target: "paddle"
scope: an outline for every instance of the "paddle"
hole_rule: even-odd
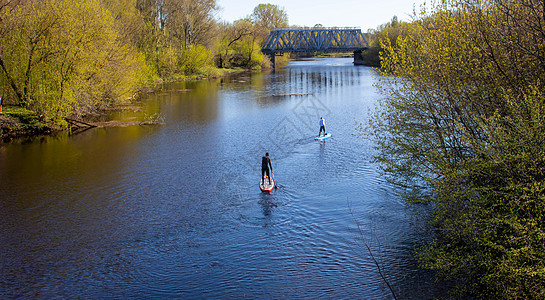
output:
[[[271,168],[271,173],[273,181],[275,184],[275,189],[278,189],[278,186],[276,182],[274,177],[274,173],[272,169]]]

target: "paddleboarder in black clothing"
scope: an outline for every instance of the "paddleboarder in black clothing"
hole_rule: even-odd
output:
[[[270,158],[269,157],[269,153],[267,152],[263,158],[262,156],[262,178],[264,178],[265,172],[269,179],[269,184],[271,184],[271,179],[269,169],[269,165],[271,171],[273,170]],[[264,181],[263,182],[264,184]]]

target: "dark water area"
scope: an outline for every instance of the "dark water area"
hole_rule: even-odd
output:
[[[415,266],[414,249],[423,239],[425,223],[405,207],[393,188],[376,171],[376,165],[369,162],[373,146],[360,136],[356,123],[366,123],[368,112],[380,98],[372,84],[379,75],[369,68],[352,65],[351,59],[318,59],[293,62],[273,73],[243,74],[221,79],[167,84],[162,90],[145,96],[142,112],[114,112],[112,118],[128,121],[159,113],[165,118],[165,125],[91,129],[78,135],[46,137],[0,145],[0,298],[127,298],[238,299],[393,299],[392,295],[363,243],[367,243],[399,299],[430,299],[439,293],[428,274]],[[261,157],[269,151],[279,189],[269,194],[262,194],[258,186]],[[326,118],[326,128],[333,136],[324,142],[313,141],[319,130],[319,116]]]

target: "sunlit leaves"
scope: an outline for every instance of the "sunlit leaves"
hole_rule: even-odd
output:
[[[222,66],[234,67],[258,68],[266,61],[259,49],[268,26],[287,24],[287,14],[275,5],[263,5],[256,9],[252,19],[228,24],[220,29],[215,18],[216,0],[92,0],[86,1],[62,0],[30,1],[8,0],[0,2],[0,87],[5,101],[35,110],[53,124],[63,125],[65,117],[75,117],[96,112],[111,105],[122,103],[134,97],[144,84],[160,78],[168,80],[188,76],[214,76],[217,72],[213,66],[216,61]]]
[[[1,58],[5,66],[1,77],[4,84],[12,87],[13,97],[20,104],[38,111],[55,124],[63,124],[64,117],[89,113],[103,106],[129,99],[147,79],[146,65],[142,56],[127,43],[123,43],[110,12],[104,9],[98,1],[92,0],[83,2],[70,0],[60,1],[32,1],[18,6],[8,14],[2,16],[2,27],[12,29],[4,31],[0,50]]]
[[[252,15],[252,19],[255,25],[263,28],[269,30],[276,28],[288,27],[288,16],[285,10],[277,5],[271,4],[260,4],[254,8]]]
[[[195,58],[188,59],[188,54],[196,47],[204,46],[208,49],[214,49],[217,42],[217,26],[214,16],[216,9],[216,0],[137,0],[136,5],[144,21],[144,27],[137,39],[137,46],[145,55],[148,62],[153,65],[157,74],[165,80],[201,72],[195,70]],[[207,73],[212,66],[212,61],[207,58],[196,65],[202,65],[202,74]],[[193,64],[189,66],[183,65],[189,61]]]
[[[265,41],[271,29],[288,26],[288,21],[287,14],[284,9],[272,4],[260,4],[255,7],[251,16],[241,19],[235,21],[231,24],[223,24],[221,39],[218,48],[218,52],[217,63],[219,67],[242,67],[252,69],[262,67],[268,63],[268,59],[261,52],[261,47]]]
[[[521,0],[517,1],[491,1],[445,1],[429,10],[407,28],[405,33],[393,43],[390,39],[383,39],[382,65],[384,74],[378,87],[386,96],[372,124],[381,154],[377,158],[391,180],[407,187],[430,185],[427,201],[432,203],[434,224],[438,230],[437,240],[422,252],[423,264],[460,283],[463,292],[481,297],[504,298],[543,298],[545,271],[544,267],[545,255],[545,181],[545,139],[543,134],[545,125],[545,67],[543,2]]]

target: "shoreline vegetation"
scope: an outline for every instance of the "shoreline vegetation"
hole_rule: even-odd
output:
[[[174,0],[166,1],[144,0],[90,0],[83,3],[75,0],[48,0],[42,1],[0,0],[0,96],[6,111],[0,119],[0,140],[7,141],[16,136],[70,130],[71,124],[66,119],[88,121],[87,117],[99,114],[113,107],[122,107],[135,102],[141,94],[153,90],[158,83],[219,77],[244,70],[265,70],[271,67],[269,58],[260,51],[272,28],[288,27],[288,15],[284,9],[272,4],[258,4],[247,16],[231,23],[215,18],[218,8],[216,0]],[[379,67],[377,42],[373,41],[366,57],[370,66]],[[368,41],[373,40],[392,26],[388,25],[365,33]],[[286,64],[289,59],[289,55],[276,57],[276,64]],[[321,53],[318,57],[345,57],[351,54],[335,54]],[[24,116],[10,112],[10,106],[18,113],[17,107],[25,110]]]
[[[465,299],[545,299],[545,59],[545,3],[541,1],[517,0],[445,0],[419,8],[411,22],[401,22],[395,17],[389,22],[365,33],[370,48],[362,54],[368,65],[381,70],[376,87],[384,96],[361,131],[378,146],[374,160],[389,181],[407,192],[406,203],[423,207],[433,229],[433,241],[422,244],[416,251],[421,267],[432,271],[450,287],[447,297]],[[230,23],[215,19],[216,0],[87,0],[46,0],[42,1],[0,0],[0,96],[3,100],[4,112],[0,117],[1,136],[9,138],[21,134],[42,134],[70,128],[70,122],[111,109],[130,108],[143,88],[154,82],[216,77],[225,69],[263,70],[270,67],[267,58],[259,51],[271,28],[288,27],[287,13],[276,5],[260,4],[246,17]],[[286,62],[289,57],[279,57],[276,63]],[[114,122],[95,125],[110,126]]]
[[[470,1],[464,0],[449,0],[438,2],[420,12],[413,22],[400,25],[401,33],[397,39],[381,39],[381,74],[376,87],[384,95],[364,131],[375,141],[377,154],[375,158],[387,179],[407,192],[406,202],[426,209],[425,216],[429,218],[434,234],[433,241],[425,243],[417,251],[421,267],[431,270],[452,287],[448,297],[456,299],[545,299],[545,134],[545,49],[543,41],[545,34],[545,3],[541,1],[513,0]]]
[[[116,120],[102,121],[96,121],[97,116],[102,116],[111,111],[120,111],[127,110],[140,111],[141,109],[138,98],[142,95],[156,91],[158,86],[169,83],[185,81],[213,79],[239,73],[249,72],[253,70],[245,69],[224,69],[219,71],[221,75],[215,76],[210,76],[198,75],[179,77],[168,80],[162,80],[155,82],[151,85],[143,87],[139,93],[139,96],[127,103],[123,104],[118,104],[105,108],[101,111],[95,111],[93,115],[83,116],[77,119],[65,118],[66,125],[62,127],[57,127],[53,126],[44,120],[44,116],[32,111],[16,105],[2,105],[2,111],[0,114],[0,142],[9,142],[15,139],[29,137],[54,134],[54,133],[67,131],[76,133],[82,129],[108,127],[123,127],[137,125],[159,125],[164,123],[160,115],[150,116],[145,120],[135,121],[120,121]]]
[[[71,124],[67,120],[85,120],[87,116],[93,116],[113,107],[120,107],[133,103],[141,93],[154,88],[155,83],[218,77],[240,70],[259,70],[269,68],[270,63],[260,49],[271,28],[288,26],[287,13],[276,5],[260,3],[244,18],[230,23],[215,18],[218,7],[215,0],[172,0],[166,1],[144,0],[91,0],[83,2],[74,0],[48,0],[42,1],[0,0],[0,97],[5,110],[1,120],[3,137],[70,129]],[[280,63],[285,59],[280,58],[276,61]]]

